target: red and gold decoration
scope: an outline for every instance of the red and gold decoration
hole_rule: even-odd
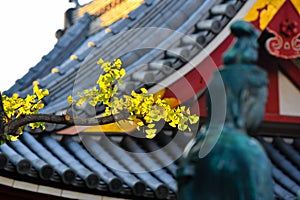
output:
[[[255,4],[245,17],[245,19],[251,22],[258,28],[262,31],[266,31],[272,35],[271,37],[266,40],[265,45],[266,48],[271,55],[281,58],[288,59],[294,59],[300,57],[300,5],[299,1],[293,0],[271,0],[267,1],[263,0],[258,0]]]
[[[298,58],[300,57],[300,18],[299,14],[296,9],[293,5],[291,1],[287,0],[269,24],[266,30],[274,36],[270,38],[266,41],[266,47],[269,53],[274,56],[283,58],[287,59]]]

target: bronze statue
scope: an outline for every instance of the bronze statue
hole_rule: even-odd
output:
[[[186,148],[184,154],[179,160],[179,165],[177,173],[178,185],[178,200],[221,200],[268,200],[273,199],[273,185],[271,171],[271,164],[262,146],[253,137],[249,136],[255,133],[264,116],[264,111],[267,94],[267,89],[268,81],[266,72],[255,65],[258,57],[258,44],[257,42],[258,32],[250,23],[240,20],[232,24],[230,29],[236,39],[232,46],[223,56],[223,60],[224,66],[214,74],[210,83],[211,91],[217,92],[225,89],[224,96],[219,98],[227,100],[223,104],[226,108],[225,121],[210,122],[207,127],[222,126],[222,129],[212,129],[208,132],[208,128],[199,132],[194,140],[189,143]],[[208,97],[208,114],[211,114],[211,107],[210,94]],[[218,72],[222,79],[222,84],[215,78]],[[205,147],[212,146],[209,152],[203,153]]]

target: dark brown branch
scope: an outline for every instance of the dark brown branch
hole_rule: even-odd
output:
[[[48,114],[32,114],[34,115],[29,115],[15,119],[12,120],[7,123],[4,128],[4,132],[11,135],[16,135],[19,128],[27,124],[35,122],[43,122],[59,124],[72,125],[84,125],[88,126],[95,125],[102,125],[112,123],[121,120],[126,119],[126,116],[122,114],[118,114],[111,116],[100,117],[90,118],[73,118],[68,115],[62,115],[60,116]]]
[[[2,95],[0,91],[0,135],[4,134],[4,123],[5,125],[4,121],[5,113],[2,100]]]

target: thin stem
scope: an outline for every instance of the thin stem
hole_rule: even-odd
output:
[[[5,133],[12,135],[17,135],[17,132],[18,128],[30,123],[37,122],[43,122],[59,124],[72,125],[84,125],[88,126],[95,125],[102,125],[112,123],[120,120],[127,119],[125,118],[127,117],[122,114],[118,114],[109,116],[102,117],[88,118],[72,118],[71,116],[67,115],[62,115],[60,116],[48,114],[33,114],[31,115],[23,116],[12,120],[7,123],[4,128]]]
[[[4,128],[5,124],[4,121],[5,113],[2,100],[2,95],[0,91],[0,135],[3,135],[4,133]]]

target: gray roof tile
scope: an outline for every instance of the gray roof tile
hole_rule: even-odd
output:
[[[101,57],[107,60],[121,57],[128,74],[125,78],[125,85],[122,91],[127,92],[145,85],[143,82],[156,82],[168,76],[171,71],[180,68],[187,60],[179,59],[183,57],[189,59],[201,51],[199,44],[204,47],[214,38],[235,13],[244,3],[240,1],[217,1],[204,0],[198,1],[146,0],[144,4],[131,13],[128,18],[119,20],[108,27],[112,31],[107,33],[103,27],[92,33],[88,30],[94,19],[86,14],[72,26],[68,28],[66,32],[49,53],[43,57],[41,61],[19,80],[5,93],[10,94],[17,92],[23,95],[32,91],[31,81],[38,80],[41,87],[49,89],[51,94],[48,98],[43,113],[56,113],[65,111],[69,106],[66,100],[68,95],[89,87],[95,83],[93,75],[101,72],[96,62]],[[14,170],[23,175],[30,174],[33,169],[37,174],[42,172],[43,166],[50,166],[56,172],[51,176],[49,186],[55,181],[74,190],[81,188],[88,188],[88,192],[100,191],[111,196],[126,197],[134,196],[145,199],[176,199],[176,192],[177,188],[175,179],[177,166],[175,162],[181,154],[184,147],[189,137],[179,139],[158,153],[153,153],[169,144],[172,138],[163,131],[159,134],[155,140],[146,140],[117,134],[120,141],[113,141],[113,134],[105,136],[98,133],[75,136],[61,136],[55,139],[55,131],[65,127],[61,125],[48,126],[45,132],[51,132],[52,136],[45,133],[36,135],[26,132],[20,137],[20,141],[7,145],[0,145],[0,165],[3,171]],[[274,166],[275,194],[283,198],[294,197],[299,189],[299,171],[295,166],[299,166],[299,159],[300,139],[294,139],[294,144],[288,144],[278,138],[272,143],[261,142],[269,154]],[[157,29],[136,29],[135,28],[151,27],[168,28],[177,33],[162,32]],[[137,153],[152,152],[154,156],[147,155],[143,158],[126,151]],[[119,148],[110,148],[104,138],[111,140]],[[54,66],[59,70],[56,74],[49,73]],[[73,61],[69,58],[73,54],[79,58]],[[88,42],[93,42],[96,46],[88,47]],[[99,112],[103,111],[103,107],[97,107]],[[90,115],[88,111],[81,114]],[[39,180],[39,176],[31,175]],[[152,171],[153,167],[159,170]],[[144,173],[133,173],[137,171]]]

